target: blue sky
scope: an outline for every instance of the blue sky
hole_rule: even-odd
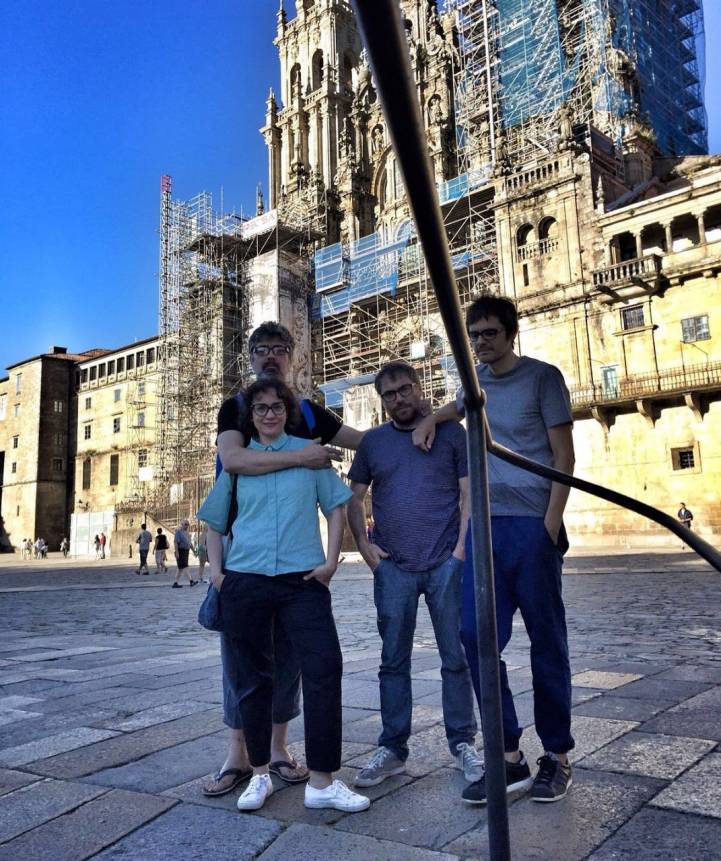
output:
[[[212,191],[217,205],[222,191],[225,209],[253,211],[256,183],[266,184],[266,154],[260,133],[268,87],[277,87],[278,67],[273,40],[278,0],[124,0],[4,0],[0,5],[0,54],[3,58],[3,86],[0,98],[0,236],[4,250],[0,281],[1,332],[0,369],[58,343],[76,351],[96,346],[116,347],[157,332],[159,184],[161,173],[173,175],[175,197],[188,198],[203,190]],[[707,92],[711,152],[721,152],[721,54],[711,49],[721,37],[721,2],[706,0]]]

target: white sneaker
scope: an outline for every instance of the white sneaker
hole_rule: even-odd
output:
[[[274,791],[273,785],[269,774],[259,774],[252,777],[247,788],[240,796],[237,802],[237,808],[240,810],[256,810],[261,809],[267,799]]]
[[[456,766],[463,772],[465,780],[472,783],[481,779],[484,773],[484,762],[473,745],[466,743],[460,743],[457,747],[456,757],[455,755]]]
[[[336,780],[324,789],[316,789],[307,784],[305,788],[304,806],[308,808],[332,808],[350,813],[358,812],[368,809],[370,805],[370,799],[351,790],[341,780]]]

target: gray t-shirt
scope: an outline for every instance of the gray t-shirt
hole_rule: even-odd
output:
[[[552,465],[553,457],[547,429],[557,426],[572,423],[570,397],[561,372],[553,365],[523,356],[509,373],[494,375],[484,363],[476,368],[481,387],[485,390],[487,398],[486,409],[493,440],[512,450],[545,465]],[[495,516],[545,516],[550,496],[551,482],[544,478],[522,470],[490,455],[488,462],[491,513]],[[460,413],[465,415],[462,389],[457,394],[456,405]]]
[[[467,460],[465,431],[458,423],[450,422],[439,426],[431,453],[424,453],[412,443],[412,431],[399,430],[389,422],[366,433],[357,451],[349,473],[350,480],[372,486],[372,506],[374,522],[374,542],[388,553],[392,561],[402,569],[414,572],[428,571],[445,562],[451,554],[458,539],[459,529],[459,478],[467,476]]]
[[[175,542],[178,549],[190,549],[191,545],[190,538],[189,534],[181,528],[180,528],[175,531]]]
[[[136,541],[139,545],[139,550],[148,550],[153,540],[152,534],[147,530],[141,530],[138,534]]]

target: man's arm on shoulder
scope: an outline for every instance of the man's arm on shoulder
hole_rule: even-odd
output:
[[[373,572],[383,558],[387,558],[388,554],[375,544],[369,542],[366,531],[366,522],[364,506],[364,500],[370,485],[351,480],[350,486],[353,496],[348,503],[347,510],[348,523],[359,551],[366,563]]]
[[[436,425],[448,421],[460,421],[462,417],[455,402],[450,402],[442,407],[436,412],[424,417],[413,431],[412,438],[413,444],[418,447],[423,451],[430,452],[435,436],[435,431]]]
[[[364,436],[365,432],[350,427],[344,424],[341,427],[331,441],[333,445],[348,449],[356,450]]]
[[[244,435],[236,430],[227,430],[220,433],[217,440],[218,452],[222,465],[226,472],[247,475],[260,475],[289,468],[302,467],[313,469],[323,469],[331,465],[331,456],[327,449],[314,441],[302,449],[283,451],[263,451],[244,447]]]
[[[574,469],[575,457],[571,423],[567,423],[548,428],[547,432],[553,457],[552,466],[561,471],[572,474]],[[549,502],[544,521],[546,528],[554,542],[557,540],[570,490],[568,486],[552,482]]]

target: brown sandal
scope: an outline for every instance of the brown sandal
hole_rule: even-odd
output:
[[[225,777],[231,776],[234,778],[227,787],[220,789],[212,789],[206,785],[201,788],[202,793],[208,797],[222,796],[231,792],[241,783],[252,775],[252,768],[247,769],[237,768],[228,768],[213,776],[212,780],[216,784],[220,783]]]
[[[309,771],[305,766],[301,765],[294,759],[287,761],[281,760],[269,763],[269,772],[276,775],[287,784],[298,784],[307,781],[309,777]]]

